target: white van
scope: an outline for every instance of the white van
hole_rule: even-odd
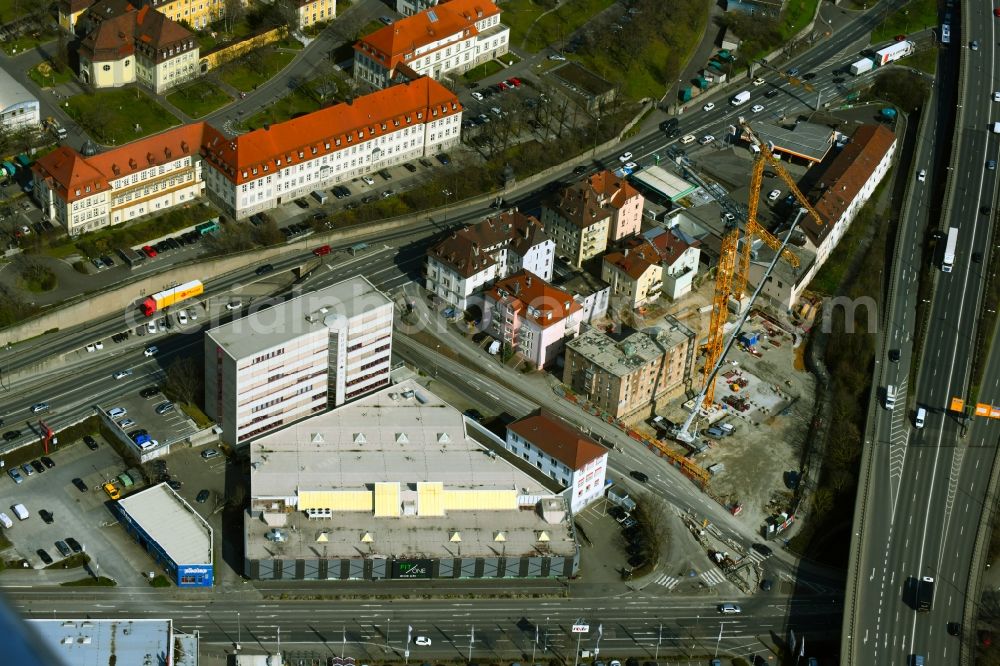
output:
[[[918,406],[917,410],[915,415],[914,424],[916,428],[923,428],[925,424],[926,414],[926,409]]]
[[[13,523],[9,516],[5,513],[0,512],[0,523],[5,528],[9,529],[13,527]]]
[[[30,515],[26,507],[22,504],[11,505],[13,506],[11,508],[19,520],[24,520],[28,519]]]
[[[897,393],[896,392],[896,387],[890,383],[886,388],[885,398],[884,405],[885,409],[892,410],[894,407]]]

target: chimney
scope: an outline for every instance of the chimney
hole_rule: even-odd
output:
[[[529,274],[526,278],[526,287],[530,287],[532,283],[532,276],[530,275]]]
[[[269,122],[264,122],[263,127],[264,130],[267,131],[269,130],[270,126]]]

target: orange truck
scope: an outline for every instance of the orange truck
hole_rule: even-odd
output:
[[[150,316],[159,310],[183,301],[203,294],[204,290],[203,284],[198,280],[194,280],[154,294],[146,298],[141,302],[140,306],[145,316]]]

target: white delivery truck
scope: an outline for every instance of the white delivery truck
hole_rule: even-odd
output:
[[[992,132],[1000,134],[1000,122],[993,122],[991,128]]]
[[[874,63],[871,58],[865,58],[851,64],[849,72],[853,75],[857,76],[872,70],[874,67]]]
[[[941,264],[941,268],[942,272],[951,273],[955,259],[957,245],[958,229],[952,226],[949,230]]]
[[[745,103],[750,100],[750,95],[751,95],[749,91],[741,91],[731,98],[730,103],[734,106],[739,106]]]

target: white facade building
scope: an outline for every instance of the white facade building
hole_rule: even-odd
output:
[[[505,446],[508,451],[521,458],[566,488],[565,493],[569,495],[571,512],[575,514],[603,495],[605,485],[608,451],[576,429],[552,416],[543,413],[524,418],[508,426]]]
[[[514,209],[488,218],[477,224],[455,232],[428,250],[425,284],[427,290],[463,310],[469,306],[471,296],[518,271],[526,270],[547,281],[551,279],[555,255],[555,243],[545,233],[539,220]]]
[[[201,196],[204,190],[200,157],[198,151],[206,124],[199,122],[175,128],[91,157],[85,157],[73,149],[64,145],[38,159],[32,166],[34,185],[32,195],[50,219],[64,226],[70,236],[129,221],[144,215],[163,212],[175,206],[186,204]]]
[[[232,138],[209,126],[203,148],[206,184],[213,201],[238,219],[270,209],[311,192],[416,158],[433,155],[459,142],[462,108],[456,96],[436,81],[422,77],[359,98]]]
[[[500,9],[490,0],[450,0],[401,19],[364,37],[355,44],[354,78],[379,88],[388,86],[396,76],[398,68],[404,67],[419,75],[439,79],[448,73],[461,74],[484,62],[506,54],[509,48],[509,28],[500,23]]]
[[[39,102],[32,94],[6,71],[0,68],[0,128],[7,131],[36,126],[40,123]]]
[[[392,302],[363,277],[357,277],[259,311],[208,331],[205,337],[205,377],[206,413],[222,427],[221,439],[229,445],[238,445],[264,433],[389,385],[393,309]]]

